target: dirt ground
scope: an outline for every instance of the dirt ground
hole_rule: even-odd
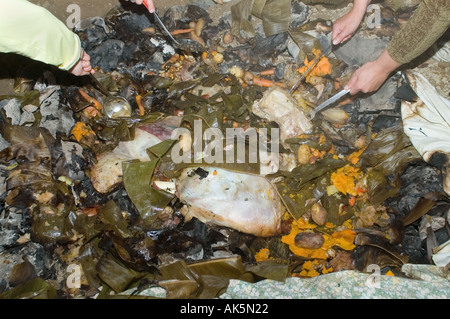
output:
[[[32,0],[30,1],[46,8],[61,20],[65,22],[73,13],[73,5],[78,5],[80,8],[81,19],[84,19],[95,16],[104,16],[110,9],[128,1],[120,0],[98,0],[94,1],[88,0]],[[211,0],[206,0],[204,4],[211,4],[210,12],[214,20],[214,15],[221,16],[223,12],[228,11],[233,4],[239,2],[238,0],[233,0],[222,5],[216,4]],[[155,6],[160,13],[164,12],[172,6],[188,4],[193,1],[185,0],[154,0]]]

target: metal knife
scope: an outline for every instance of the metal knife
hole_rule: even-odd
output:
[[[153,0],[144,0],[143,3],[150,13],[153,14],[155,19],[161,27],[167,34],[171,39],[173,41],[178,45],[180,45],[179,44],[175,38],[172,35],[163,23],[156,12],[155,6],[154,5]]]
[[[307,113],[307,117],[311,120],[315,117],[315,115],[323,110],[330,105],[338,100],[342,97],[349,93],[350,91],[349,89],[346,89],[342,90],[328,99],[312,110]]]

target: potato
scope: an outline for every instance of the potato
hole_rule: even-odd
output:
[[[310,161],[311,155],[311,151],[309,146],[305,144],[301,144],[298,149],[297,152],[297,159],[300,165],[301,164],[308,164]]]
[[[322,247],[324,243],[325,240],[322,234],[318,233],[308,232],[301,232],[296,235],[295,240],[295,245],[301,248],[310,249],[317,249]]]
[[[319,225],[324,225],[326,221],[327,217],[327,212],[323,206],[319,203],[315,203],[311,208],[311,217],[314,222]]]

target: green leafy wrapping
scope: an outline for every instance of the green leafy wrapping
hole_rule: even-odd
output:
[[[262,11],[262,18],[263,26],[266,37],[274,35],[288,31],[290,23],[291,13],[291,0],[270,0],[266,2],[266,3]]]
[[[51,284],[40,278],[35,278],[30,280],[25,283],[11,289],[1,294],[0,295],[0,299],[57,299],[57,293],[55,289]]]
[[[235,5],[231,6],[232,23],[231,28],[231,32],[234,36],[248,38],[255,36],[255,31],[251,21],[251,14],[254,0],[243,0]]]
[[[137,272],[130,268],[126,266],[111,254],[107,252],[105,252],[100,259],[96,266],[97,272],[98,270],[98,275],[102,280],[104,282],[116,292],[121,292],[128,288],[132,282],[144,276],[144,274]]]
[[[307,183],[325,174],[326,173],[336,169],[342,167],[348,163],[341,159],[335,159],[330,153],[324,157],[322,159],[318,159],[314,164],[309,164],[301,165],[296,167],[287,175],[286,184],[294,190],[299,190]]]
[[[240,256],[233,256],[226,258],[222,258],[194,263],[188,265],[183,260],[161,267],[161,273],[165,281],[160,282],[158,285],[166,289],[167,298],[215,298],[224,292],[228,286],[230,279],[237,279],[251,282],[255,282],[264,279],[270,279],[284,282],[288,275],[288,265],[272,261],[261,262],[255,265],[244,266]]]
[[[93,238],[92,240],[83,245],[80,249],[79,261],[83,270],[83,274],[84,274],[90,286],[94,288],[98,288],[102,286],[102,282],[98,275],[97,268],[96,270],[96,265],[100,257],[103,252],[98,246],[99,238]]]
[[[320,43],[317,38],[304,32],[301,28],[290,28],[288,32],[292,39],[297,45],[299,49],[299,53],[297,58],[298,62],[303,63],[307,55],[310,62],[314,59],[314,55],[312,53],[313,49],[318,49],[322,52],[322,47]]]
[[[406,147],[411,145],[409,138],[405,135],[400,127],[396,126],[396,127],[390,129],[386,129],[380,132],[371,142],[361,155],[360,158],[361,167],[364,168],[374,167],[387,158]]]
[[[401,186],[400,177],[407,165],[412,162],[421,160],[421,156],[411,144],[409,138],[402,132],[404,131],[398,129],[388,129],[380,132],[361,155],[360,158],[361,167],[367,169],[367,188],[370,202],[375,206],[380,205],[387,199],[396,195]]]
[[[302,0],[303,3],[307,5],[323,5],[324,7],[331,8],[340,8],[346,6],[349,2],[350,4],[351,0]]]
[[[110,200],[103,206],[101,208],[99,212],[99,219],[104,225],[104,230],[112,230],[117,235],[123,238],[127,238],[131,236],[131,232],[128,229],[128,223],[122,214],[120,209],[114,201]]]
[[[124,186],[128,195],[139,212],[145,224],[150,225],[157,219],[158,213],[172,200],[173,195],[164,191],[153,188],[152,183],[154,171],[160,159],[156,159],[149,162],[123,162],[122,165]]]

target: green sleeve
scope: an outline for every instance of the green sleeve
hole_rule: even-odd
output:
[[[9,53],[15,53],[26,56],[32,59],[56,66],[63,70],[69,70],[79,61],[81,53],[81,46],[79,37],[69,29],[66,25],[47,10],[39,6],[33,4],[25,0],[0,0],[0,52]]]
[[[450,25],[450,0],[423,0],[409,20],[392,39],[387,48],[389,55],[396,61],[403,64],[408,63],[423,53],[429,48],[443,35]]]

